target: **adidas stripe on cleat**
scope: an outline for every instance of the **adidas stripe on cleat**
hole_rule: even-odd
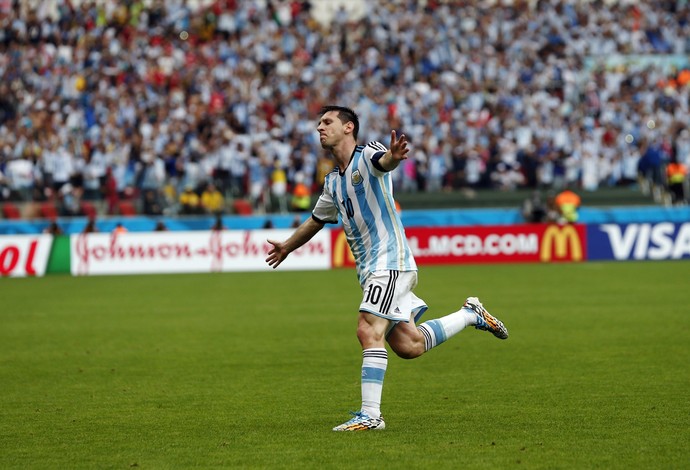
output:
[[[489,331],[495,336],[500,339],[508,339],[508,330],[502,322],[490,314],[483,306],[477,297],[469,297],[464,304],[462,308],[467,308],[473,311],[477,317],[477,321],[475,328],[480,330]]]
[[[333,428],[333,431],[356,431],[379,430],[385,429],[385,424],[383,417],[375,418],[371,417],[363,411],[351,412],[353,418],[342,424]]]

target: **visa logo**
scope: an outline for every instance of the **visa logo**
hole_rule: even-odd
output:
[[[690,222],[679,225],[669,222],[654,224],[630,224],[626,226],[622,226],[615,224],[605,224],[599,226],[600,230],[607,234],[612,250],[613,257],[618,260],[635,259],[641,260],[646,259],[656,260],[669,259],[679,259],[690,256]]]

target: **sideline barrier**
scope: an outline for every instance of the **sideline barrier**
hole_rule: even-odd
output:
[[[293,229],[241,230],[71,235],[67,236],[33,235],[0,236],[0,277],[42,276],[46,274],[67,273],[74,275],[268,271],[265,259],[270,246],[265,239],[287,239]],[[535,224],[459,227],[411,227],[405,231],[418,266],[445,264],[549,262],[562,262],[690,259],[690,222],[680,223],[663,222],[634,224],[557,225]],[[281,266],[280,270],[325,270],[333,268],[354,267],[354,262],[342,228],[323,229],[306,245],[292,254]]]
[[[591,225],[587,227],[587,238],[590,246],[589,255],[589,260],[674,260],[690,258],[690,221],[681,224],[668,222],[661,223],[623,224],[613,224]]]
[[[219,231],[129,233],[115,234],[83,234],[70,236],[70,270],[73,275],[136,274],[169,273],[239,272],[271,270],[264,261],[271,246],[266,238],[285,239],[291,234],[292,230],[272,230],[238,231],[223,230]],[[331,252],[330,237],[326,231],[318,234],[281,264],[281,270],[311,270],[330,269],[330,256]]]
[[[0,237],[0,276],[7,277],[44,276],[48,263],[48,259],[53,241],[52,235],[34,235],[32,236],[6,236]]]
[[[556,225],[535,224],[529,225],[420,228],[406,228],[406,236],[418,266],[448,264],[483,263],[502,263],[582,261],[586,259],[587,248],[586,241],[586,227],[582,225]],[[333,229],[332,234],[333,256],[332,261],[333,267],[343,267],[354,266],[354,260],[350,252],[342,229]]]

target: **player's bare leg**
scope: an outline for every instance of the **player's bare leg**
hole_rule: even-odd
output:
[[[360,311],[358,321],[357,336],[363,350],[371,348],[381,348],[385,347],[385,333],[389,326],[389,321],[384,318],[366,312]]]

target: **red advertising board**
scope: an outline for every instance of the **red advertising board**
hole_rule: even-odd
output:
[[[414,227],[406,229],[407,239],[418,265],[458,264],[463,263],[501,263],[579,261],[586,259],[586,231],[584,225],[557,225],[536,224],[532,225],[449,227],[436,227],[430,228]],[[334,230],[332,234],[333,257],[332,261],[333,267],[354,266],[354,262],[342,230]]]

